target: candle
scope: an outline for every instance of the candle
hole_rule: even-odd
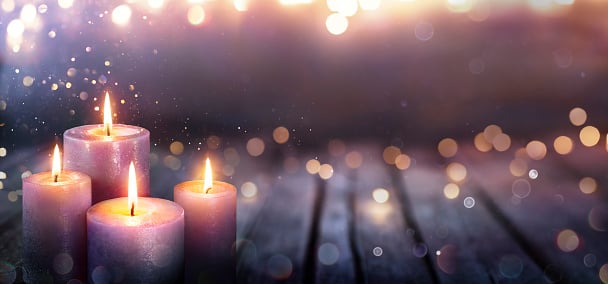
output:
[[[86,211],[91,205],[91,178],[83,173],[65,170],[61,171],[59,147],[55,146],[52,171],[35,174],[23,179],[23,244],[24,280],[28,283],[67,282],[74,279],[84,282],[86,278]]]
[[[128,197],[124,197],[107,200],[97,203],[87,211],[88,255],[88,275],[90,283],[179,283],[183,270],[184,238],[184,211],[182,207],[168,200],[146,197],[137,197],[137,186],[134,166],[131,162],[129,169]]]
[[[185,211],[185,283],[236,283],[235,266],[236,214],[236,188],[232,185],[224,182],[212,181],[211,169],[209,159],[206,162],[205,179],[184,182],[175,186],[174,191],[175,202],[181,205]]]
[[[127,196],[127,188],[125,182],[120,182],[126,179],[126,170],[130,162],[134,160],[135,168],[139,174],[137,182],[139,186],[139,196],[149,196],[149,154],[150,150],[149,131],[141,127],[119,124],[113,126],[109,95],[106,93],[104,108],[104,124],[94,125],[86,125],[69,129],[64,134],[64,160],[66,169],[72,169],[84,172],[92,178],[92,200],[93,204],[112,198]]]

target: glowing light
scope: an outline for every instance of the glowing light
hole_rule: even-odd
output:
[[[312,0],[279,0],[280,4],[288,6],[291,5],[295,5],[308,4],[312,3]]]
[[[489,152],[492,148],[493,147],[492,143],[488,142],[485,137],[484,133],[479,133],[475,136],[474,140],[474,144],[476,149],[481,152]]]
[[[32,86],[35,80],[33,77],[29,76],[25,76],[22,81],[22,82],[25,87],[29,87]]]
[[[531,159],[537,160],[541,160],[542,159],[546,156],[547,150],[546,146],[543,142],[536,140],[534,140],[529,142],[526,146],[526,151],[528,155]]]
[[[599,277],[601,281],[605,284],[608,284],[608,263],[604,264],[603,264],[599,270]]]
[[[112,22],[117,25],[122,26],[129,24],[132,15],[132,11],[130,7],[128,5],[124,4],[118,6],[113,9],[111,16]]]
[[[596,127],[592,126],[585,126],[587,127],[582,128],[579,133],[579,137],[582,144],[587,147],[592,147],[594,146],[599,142],[600,136],[599,130]]]
[[[532,179],[537,179],[539,175],[539,172],[535,169],[530,169],[528,173],[529,178]]]
[[[241,193],[244,197],[248,198],[252,198],[256,196],[258,191],[258,189],[255,183],[249,181],[244,183],[241,186]]]
[[[518,198],[523,199],[527,197],[531,192],[531,186],[530,182],[524,179],[516,179],[512,184],[512,194]]]
[[[596,180],[590,177],[583,177],[579,182],[579,188],[581,192],[586,194],[590,194],[594,193],[597,189],[597,184]]]
[[[138,201],[137,182],[135,170],[133,161],[131,162],[129,166],[128,192],[128,207],[131,213],[131,216],[134,216]]]
[[[109,94],[107,91],[106,94],[104,104],[104,129],[107,136],[111,136],[112,126],[112,114],[110,100]]]
[[[381,2],[380,0],[359,0],[359,4],[362,10],[369,11],[377,10],[380,6]]]
[[[7,32],[7,37],[12,38],[20,38],[23,34],[25,30],[25,26],[23,22],[22,21],[18,19],[13,19],[15,20],[10,21],[6,28]]]
[[[242,12],[247,11],[249,6],[249,1],[247,0],[234,0],[233,3],[234,7],[237,11]]]
[[[318,173],[321,178],[325,180],[330,179],[333,175],[334,171],[332,166],[329,164],[324,164],[320,166],[319,169]]]
[[[571,123],[575,126],[580,126],[584,124],[586,122],[587,118],[587,114],[585,110],[579,107],[575,107],[570,111],[569,115],[569,119]]]
[[[449,179],[454,182],[457,183],[464,181],[467,175],[467,171],[466,167],[462,164],[455,162],[449,164],[446,168],[446,173]]]
[[[569,229],[565,229],[565,230],[560,231],[558,235],[557,236],[557,245],[559,249],[565,252],[571,252],[575,250],[579,247],[580,241],[578,235],[573,231]]]
[[[401,150],[398,147],[394,146],[388,146],[383,150],[383,154],[382,154],[384,162],[390,165],[394,165],[395,163],[396,157],[401,154]]]
[[[509,169],[512,175],[516,177],[520,177],[524,175],[525,175],[528,170],[528,165],[526,161],[522,159],[518,158],[516,158],[510,162]]]
[[[12,12],[15,8],[15,4],[14,0],[3,0],[5,1],[1,1],[1,7],[4,12],[8,13]]]
[[[31,26],[35,23],[37,16],[37,10],[35,6],[31,4],[27,4],[22,7],[20,15],[20,18],[26,26]]]
[[[205,193],[209,191],[212,187],[213,185],[213,179],[212,170],[209,157],[207,158],[205,162],[204,182],[203,183],[203,190]]]
[[[163,7],[164,5],[164,0],[148,0],[148,6],[153,9],[159,9]]]
[[[290,135],[288,129],[282,126],[279,126],[273,130],[273,138],[275,142],[279,144],[283,144],[287,142],[289,138]]]
[[[376,188],[378,189],[374,189],[372,193],[372,196],[375,202],[380,203],[384,203],[388,201],[389,197],[389,193],[386,189],[382,188]]]
[[[395,165],[397,168],[401,170],[405,170],[409,168],[411,164],[411,160],[409,156],[405,154],[399,154],[395,159]]]
[[[475,205],[475,200],[474,198],[469,196],[464,199],[463,204],[466,208],[473,208]]]
[[[458,197],[460,192],[460,189],[458,185],[454,183],[449,183],[445,185],[443,190],[444,196],[448,199],[454,199]]]
[[[458,145],[456,141],[454,139],[450,138],[444,138],[439,142],[437,147],[440,154],[442,156],[445,158],[449,158],[455,156],[458,150]]]
[[[347,153],[345,157],[345,162],[348,167],[352,169],[355,169],[360,167],[363,161],[363,158],[360,152],[356,151],[352,151],[348,153]]]
[[[492,141],[492,142],[494,149],[500,152],[503,152],[509,149],[511,144],[511,140],[510,136],[504,133],[500,133],[496,135]]]
[[[196,5],[189,8],[187,15],[188,22],[192,25],[197,26],[202,25],[205,19],[206,15],[204,10],[202,6]]]
[[[473,5],[473,1],[471,0],[447,0],[447,6],[450,11],[458,13],[462,13],[467,12],[471,9]]]
[[[326,27],[329,33],[333,34],[334,35],[340,35],[344,33],[347,29],[348,27],[348,20],[344,15],[337,13],[333,13],[328,16],[326,20]]]
[[[251,156],[255,157],[259,156],[263,153],[265,148],[265,144],[263,140],[260,138],[255,137],[257,138],[252,138],[247,142],[246,147],[247,151]]]
[[[565,155],[571,153],[573,149],[573,140],[566,136],[558,136],[554,141],[553,145],[555,150],[558,154]]]
[[[72,7],[73,6],[74,0],[58,0],[58,4],[60,8],[67,9]]]
[[[501,128],[502,127],[492,124],[485,127],[483,133],[484,137],[488,142],[492,142],[497,135],[503,132]]]
[[[175,141],[171,143],[169,147],[170,151],[173,155],[180,155],[182,154],[184,150],[184,146],[182,142],[178,141]]]
[[[308,173],[313,174],[315,174],[319,172],[320,167],[320,163],[319,161],[315,159],[310,159],[312,160],[307,161],[306,166],[305,166]]]
[[[55,145],[54,151],[52,159],[52,169],[51,174],[52,172],[52,176],[56,181],[57,179],[57,178],[61,172],[61,156],[60,154],[58,145]]]

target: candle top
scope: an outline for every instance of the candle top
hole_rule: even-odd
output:
[[[217,181],[213,181],[213,185],[210,190],[205,193],[203,189],[204,180],[193,180],[189,181],[183,182],[175,186],[175,191],[181,191],[187,194],[195,195],[202,198],[216,198],[229,195],[236,195],[236,188],[231,184],[225,182]]]
[[[62,170],[61,173],[57,176],[57,180],[55,183],[55,177],[51,171],[34,174],[25,178],[23,180],[33,184],[37,184],[54,185],[61,186],[80,183],[84,180],[90,180],[89,176],[83,173],[75,171],[66,170]]]
[[[111,135],[107,137],[107,132],[104,124],[94,124],[92,125],[86,125],[72,128],[65,131],[64,137],[79,140],[108,141],[125,140],[144,135],[149,135],[149,131],[147,129],[137,126],[121,124],[113,124]]]
[[[127,205],[127,197],[122,197],[103,201],[96,204],[87,210],[87,218],[89,222],[101,223],[107,226],[124,227],[154,227],[173,222],[177,219],[183,218],[184,214],[183,208],[179,205],[171,201],[163,199],[147,197],[138,197],[138,206],[134,216],[131,216],[130,208]]]

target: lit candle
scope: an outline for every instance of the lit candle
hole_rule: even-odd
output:
[[[184,237],[184,211],[182,207],[171,201],[162,199],[146,197],[138,197],[135,170],[132,162],[129,167],[128,197],[123,197],[102,201],[92,206],[87,213],[88,253],[88,273],[89,283],[178,283],[181,279],[183,271]]]
[[[212,180],[212,172],[209,159],[206,159],[205,180],[196,180],[184,182],[175,186],[174,191],[175,202],[181,205],[185,211],[185,283],[236,283],[235,266],[236,214],[236,188],[231,184]]]
[[[35,174],[23,179],[23,244],[24,280],[28,283],[64,283],[74,279],[84,282],[86,278],[86,211],[91,205],[91,178],[83,173],[61,169],[59,149],[56,145],[53,156],[52,171]]]
[[[127,196],[127,188],[125,183],[120,181],[126,180],[126,172],[129,162],[133,161],[138,174],[139,196],[150,196],[149,181],[149,154],[150,150],[149,131],[141,127],[119,124],[113,125],[109,94],[106,93],[104,108],[104,124],[92,125],[86,125],[69,129],[64,134],[64,156],[65,168],[81,171],[89,175],[92,180],[92,204],[108,199]]]

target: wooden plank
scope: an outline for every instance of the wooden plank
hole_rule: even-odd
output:
[[[508,167],[511,157],[508,153],[480,153],[469,147],[465,151],[473,177],[481,184],[478,192],[479,200],[485,203],[504,226],[508,228],[512,235],[545,272],[545,277],[551,282],[574,283],[593,283],[598,281],[599,264],[606,262],[607,250],[603,244],[606,238],[606,233],[591,230],[587,222],[587,213],[593,206],[592,198],[585,198],[578,191],[578,181],[549,157],[541,161],[529,161],[529,167],[538,171],[538,177],[534,179],[527,176],[516,178],[509,173]],[[577,235],[558,241],[558,235],[566,229],[572,230]],[[574,248],[574,251],[564,250],[564,246]],[[589,258],[595,259],[593,265],[589,262]],[[513,190],[514,182],[518,187]],[[491,162],[498,160],[502,163]],[[561,250],[559,244],[563,245]]]
[[[412,249],[416,244],[414,236],[417,232],[408,226],[404,217],[402,205],[397,198],[390,198],[386,203],[377,203],[372,198],[372,191],[377,188],[386,188],[391,196],[396,196],[392,181],[381,159],[382,150],[375,148],[360,150],[364,157],[364,162],[357,172],[357,178],[353,186],[353,197],[355,216],[355,233],[356,253],[360,256],[363,269],[364,283],[435,283],[432,270],[425,262],[424,258],[419,258],[412,253]]]
[[[237,272],[237,278],[239,282],[254,283],[272,282],[282,280],[291,283],[303,283],[306,258],[308,251],[308,240],[313,220],[313,206],[316,201],[318,187],[313,177],[302,169],[293,174],[282,175],[268,192],[269,196],[257,217],[251,229],[244,237],[252,251],[248,257],[248,263],[240,266]]]
[[[329,160],[334,169],[333,176],[328,180],[323,188],[325,197],[320,215],[319,227],[319,236],[314,248],[315,252],[314,258],[315,264],[315,276],[316,283],[356,283],[356,281],[361,281],[361,265],[358,259],[358,256],[353,254],[353,212],[354,214],[350,197],[352,186],[356,180],[354,176],[354,171],[346,167],[343,162],[343,157],[339,156]]]
[[[532,259],[524,252],[499,223],[495,221],[483,204],[477,204],[470,208],[465,207],[463,200],[472,195],[469,183],[459,185],[459,195],[449,200],[444,194],[444,187],[449,181],[445,173],[445,164],[437,163],[433,153],[423,150],[416,150],[408,154],[417,162],[405,171],[399,171],[393,167],[398,187],[408,195],[412,214],[418,221],[418,226],[424,242],[417,245],[419,256],[426,251],[431,258],[436,272],[441,283],[538,283],[544,281],[542,272]]]

